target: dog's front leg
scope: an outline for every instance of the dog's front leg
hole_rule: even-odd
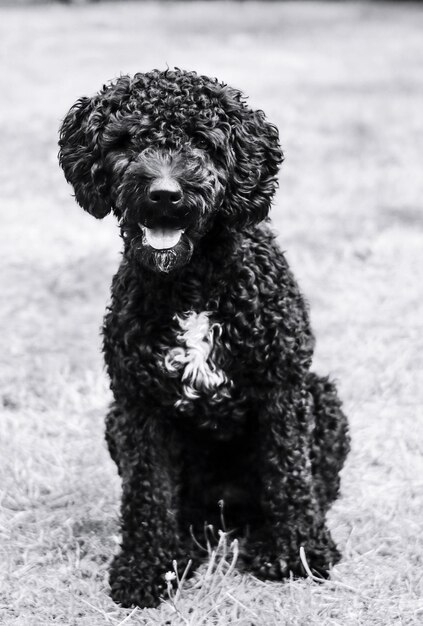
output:
[[[152,420],[145,423],[138,430],[131,428],[125,438],[121,437],[116,443],[120,450],[119,470],[122,480],[122,499],[121,514],[122,536],[121,551],[114,559],[111,566],[110,575],[111,594],[114,600],[124,606],[138,605],[144,607],[157,605],[165,586],[164,574],[172,567],[172,560],[178,557],[178,541],[177,522],[175,513],[177,496],[177,470],[175,466],[175,451],[164,431],[163,425]]]
[[[262,507],[265,519],[265,524],[261,535],[252,547],[252,564],[254,572],[260,577],[269,578],[279,578],[287,576],[292,572],[296,575],[305,575],[300,560],[300,547],[303,547],[310,567],[322,575],[326,575],[330,565],[339,559],[339,554],[332,540],[316,496],[310,456],[311,433],[314,426],[314,419],[311,409],[309,395],[304,386],[298,385],[286,391],[272,391],[268,393],[260,415],[260,469],[262,480]]]

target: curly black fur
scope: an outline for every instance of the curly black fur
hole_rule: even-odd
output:
[[[110,581],[113,598],[123,605],[154,606],[164,588],[164,574],[173,560],[200,562],[202,555],[191,535],[201,536],[204,523],[219,525],[219,501],[224,500],[226,526],[244,538],[242,565],[262,578],[276,578],[303,574],[298,551],[303,545],[312,569],[324,575],[340,556],[325,523],[326,512],[339,493],[339,473],[349,448],[348,426],[332,383],[309,372],[314,344],[305,301],[266,221],[282,157],[276,128],[268,123],[263,112],[250,110],[239,92],[213,79],[177,70],[120,77],[94,97],[80,99],[67,114],[60,133],[60,163],[80,205],[99,219],[112,210],[118,218],[124,242],[123,261],[113,281],[111,303],[104,321],[104,353],[115,400],[106,419],[106,439],[122,480],[122,546],[111,567]]]

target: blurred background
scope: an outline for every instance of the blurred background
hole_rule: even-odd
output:
[[[269,596],[248,580],[234,592],[239,601],[225,599],[225,611],[203,607],[206,621],[180,623],[251,624],[251,603],[263,602],[255,624],[418,624],[423,617],[422,541],[423,497],[423,371],[422,304],[423,280],[423,4],[403,2],[82,2],[0,2],[0,436],[0,622],[10,625],[119,623],[127,616],[108,599],[107,564],[117,546],[120,485],[103,441],[103,418],[110,398],[101,355],[100,327],[112,277],[120,260],[120,238],[112,216],[98,222],[77,206],[57,164],[58,127],[67,110],[81,96],[94,94],[104,83],[121,74],[177,66],[219,78],[247,94],[252,107],[262,108],[278,127],[286,157],[272,214],[279,240],[310,304],[317,345],[314,368],[337,379],[351,425],[354,446],[343,475],[343,497],[331,511],[330,525],[345,557],[332,576],[348,587],[317,588],[303,581],[274,587]],[[134,615],[130,623],[178,623],[165,607],[146,618]],[[191,595],[180,606],[187,614]]]

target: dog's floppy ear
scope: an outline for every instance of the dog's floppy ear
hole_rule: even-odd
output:
[[[278,184],[277,176],[280,164],[283,160],[283,155],[279,142],[279,136],[277,128],[266,120],[265,114],[261,110],[253,111],[244,104],[240,92],[226,87],[224,97],[226,103],[225,110],[229,113],[231,128],[231,146],[233,153],[233,172],[228,185],[226,197],[222,207],[222,211],[227,221],[232,224],[249,225],[259,223],[268,215],[272,199]]]
[[[108,180],[103,167],[99,138],[100,133],[106,122],[104,113],[101,108],[97,97],[89,98],[84,96],[72,106],[65,118],[60,129],[59,150],[59,162],[64,172],[67,181],[74,187],[75,197],[81,207],[97,218],[102,218],[110,212],[111,204],[108,187]]]

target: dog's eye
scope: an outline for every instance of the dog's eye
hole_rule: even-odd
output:
[[[106,149],[116,151],[125,151],[131,144],[131,135],[127,132],[110,132],[106,130],[103,136],[103,144]]]
[[[204,150],[208,148],[208,144],[206,140],[203,138],[198,138],[196,141],[196,147],[200,149]]]
[[[112,146],[113,149],[118,150],[126,150],[131,144],[131,137],[129,133],[125,133],[123,134],[115,137]]]

